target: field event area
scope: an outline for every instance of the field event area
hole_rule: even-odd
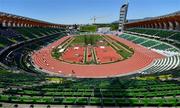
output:
[[[58,60],[70,63],[83,64],[103,64],[112,63],[124,60],[132,56],[133,54],[133,50],[134,49],[130,48],[124,44],[120,43],[114,39],[106,35],[100,35],[96,34],[92,35],[91,34],[87,35],[76,35],[71,37],[67,39],[63,42],[57,46],[53,46],[54,48],[52,54],[53,57]]]

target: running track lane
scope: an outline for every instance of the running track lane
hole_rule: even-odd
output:
[[[123,61],[110,64],[96,65],[82,65],[65,63],[55,59],[51,56],[52,48],[55,46],[57,46],[64,41],[69,38],[71,37],[69,36],[67,36],[62,38],[48,46],[39,50],[32,55],[32,59],[36,66],[53,73],[60,73],[65,75],[66,76],[67,76],[73,72],[74,73],[76,77],[83,78],[99,78],[116,76],[120,76],[130,74],[132,74],[138,70],[142,69],[152,63],[154,59],[163,58],[164,56],[148,49],[142,46],[138,45],[135,44],[131,42],[113,35],[107,35],[114,39],[129,46],[134,49],[134,55],[130,58]]]

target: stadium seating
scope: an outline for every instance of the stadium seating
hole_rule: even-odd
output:
[[[24,47],[13,52],[12,53],[12,54],[8,56],[8,61],[5,59],[0,61],[3,62],[5,62],[3,63],[9,66],[14,66],[12,67],[16,66],[21,69],[25,70],[31,73],[35,72],[34,73],[38,72],[37,71],[33,71],[33,68],[27,68],[25,64],[25,63],[29,61],[29,63],[30,63],[29,59],[24,59],[28,57],[25,57],[30,54],[28,53],[35,51],[33,50],[37,50],[42,47],[48,45],[48,44],[57,40],[64,35],[55,35],[50,37],[49,37],[43,40],[38,41],[34,42],[32,43],[34,44],[27,45]]]
[[[151,46],[159,44],[159,42],[152,40],[147,40],[149,41],[145,41],[147,42],[140,44],[146,47],[151,47]]]
[[[4,36],[0,35],[0,42],[2,47],[8,46],[13,44],[15,43],[9,40],[9,39]]]
[[[147,39],[141,38],[139,38],[133,41],[133,42],[137,44],[139,44],[145,41]]]
[[[51,28],[40,28],[34,27],[36,28],[14,28],[14,30],[15,30],[22,34],[24,37],[29,38],[35,38],[40,37],[44,35],[50,35],[54,33],[61,32],[61,29],[57,30],[59,29],[53,28],[55,29]]]
[[[173,35],[169,38],[171,39],[180,41],[180,33],[177,33]]]
[[[2,28],[1,26],[0,31],[0,50],[1,50],[6,47],[16,43],[28,40],[37,38],[43,36],[47,35],[51,35],[55,33],[61,33],[62,36],[63,34],[64,29],[63,31],[63,29],[49,28],[36,28],[38,27],[32,28]]]
[[[171,48],[173,47],[166,45],[168,44],[162,44],[164,43],[161,44],[154,47],[151,48],[153,48],[162,50],[166,50]]]
[[[170,31],[158,29],[149,29],[145,28],[147,29],[143,28],[132,28],[128,30],[128,31],[144,34],[157,36],[163,38],[174,39],[172,40],[179,41],[180,43],[180,32],[178,31]]]
[[[168,57],[167,58],[161,59],[158,60],[158,59],[154,61],[152,65],[141,73],[145,74],[152,74],[153,73],[166,71],[177,68],[179,66],[180,62],[180,56],[178,55],[174,56]]]
[[[176,81],[171,81],[149,80],[132,80],[134,79],[128,80],[123,80],[119,78],[113,78],[111,79],[83,79],[69,80],[63,79],[62,83],[50,83],[30,86],[16,87],[12,87],[14,88],[9,87],[5,90],[3,92],[0,96],[0,101],[7,102],[15,103],[38,104],[51,104],[72,105],[95,105],[102,106],[100,105],[107,106],[178,106],[180,103],[179,94],[180,96],[180,87]],[[40,80],[38,78],[36,81],[28,83],[23,85],[27,85],[31,83],[35,83]],[[16,86],[17,85],[22,86],[20,85],[24,83],[21,79],[22,82],[17,82]],[[17,81],[20,79],[17,77]],[[6,81],[12,79],[6,79]],[[30,82],[33,79],[29,79]],[[42,78],[41,81],[45,81]]]
[[[43,80],[43,77],[39,76],[35,77],[36,76],[26,73],[15,73],[5,70],[0,70],[0,88],[5,88],[11,86],[20,86],[31,85],[40,81]]]
[[[9,39],[13,41],[13,40],[16,41],[20,42],[21,41],[25,40],[25,39],[22,35],[18,33],[14,30],[9,28],[3,28],[5,29],[0,29],[0,34],[3,36],[5,36]]]
[[[140,45],[145,46],[145,47],[154,49],[163,50],[175,52],[176,52],[180,51],[176,48],[174,47],[171,46],[173,45],[170,45],[163,43],[160,41],[152,39],[150,39],[136,35],[133,35],[125,33],[119,36],[120,37],[133,42]]]

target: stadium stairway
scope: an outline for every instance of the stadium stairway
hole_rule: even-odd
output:
[[[143,71],[142,74],[150,74],[154,73],[167,71],[178,68],[179,66],[180,68],[180,55],[174,55],[176,56],[166,57],[168,58],[159,59],[155,60],[150,67]]]

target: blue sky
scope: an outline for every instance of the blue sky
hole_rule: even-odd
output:
[[[112,22],[118,20],[119,16],[119,12],[120,6],[126,1],[124,0],[0,0],[0,11],[5,12],[11,13],[24,16],[42,20],[55,23],[64,24],[82,24],[93,23],[90,19],[91,17],[96,16],[102,16],[105,18],[97,19],[97,23],[107,23]],[[129,8],[128,15],[128,19],[137,19],[146,17],[150,17],[162,15],[177,11],[180,11],[180,0],[129,0],[130,3]]]

